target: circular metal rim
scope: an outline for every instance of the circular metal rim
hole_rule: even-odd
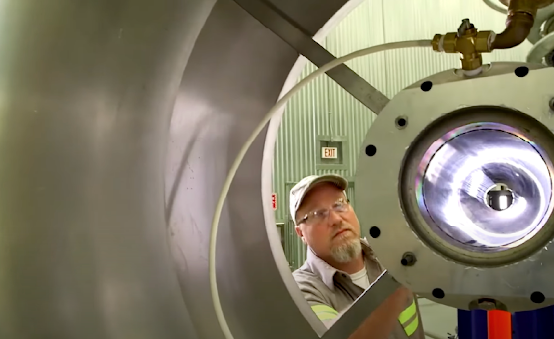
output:
[[[520,111],[533,106],[532,116],[554,131],[554,119],[548,104],[554,95],[554,88],[550,85],[554,76],[554,69],[538,64],[530,64],[515,62],[498,62],[485,68],[483,73],[469,81],[453,69],[436,74],[415,83],[397,94],[373,123],[363,142],[364,146],[374,144],[379,149],[375,157],[366,157],[363,146],[360,151],[355,175],[357,212],[363,235],[367,235],[370,244],[383,265],[394,278],[421,296],[458,309],[470,309],[472,301],[485,297],[494,298],[506,306],[509,312],[533,310],[554,304],[554,289],[550,283],[554,268],[550,263],[554,261],[554,243],[550,242],[545,249],[527,259],[515,264],[485,268],[464,265],[446,258],[427,247],[412,231],[404,217],[398,196],[398,183],[401,162],[412,140],[432,121],[449,112],[465,107],[483,105],[510,107]],[[418,262],[412,266],[402,266],[401,261],[402,255],[407,252],[414,253]],[[398,130],[393,122],[398,115],[406,116],[411,120],[406,129]],[[422,92],[420,85],[426,81],[431,81],[434,88],[429,92]],[[530,71],[523,77],[516,77],[515,70],[523,66]],[[534,292],[541,292],[545,298],[538,303],[530,298]],[[372,228],[381,228],[377,237],[369,237]],[[453,98],[452,93],[466,93],[471,95]],[[432,291],[442,291],[443,295],[436,297]],[[431,269],[433,273],[431,278],[428,273]]]
[[[402,163],[398,188],[401,206],[413,232],[415,232],[426,245],[449,260],[453,260],[461,264],[479,267],[492,267],[506,265],[520,261],[538,252],[547,245],[554,236],[554,219],[552,215],[552,208],[554,197],[550,197],[549,219],[539,231],[533,235],[522,244],[514,248],[498,252],[475,252],[446,242],[429,226],[419,208],[415,194],[404,195],[403,188],[414,190],[417,169],[423,155],[432,144],[448,131],[463,126],[480,121],[504,124],[520,131],[523,137],[534,141],[540,139],[546,146],[544,151],[538,150],[547,164],[550,172],[554,174],[554,167],[551,160],[554,153],[554,136],[540,122],[528,115],[504,107],[492,106],[466,107],[445,115],[434,121],[413,140],[413,146],[406,153]],[[506,121],[513,120],[512,124]],[[420,227],[415,225],[425,225]]]

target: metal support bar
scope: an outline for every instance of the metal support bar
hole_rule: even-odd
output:
[[[337,321],[324,335],[321,339],[344,339],[349,337],[362,323],[369,315],[372,312],[376,309],[393,293],[401,286],[388,272],[384,272],[371,287],[364,292],[347,311]]]
[[[335,56],[312,39],[311,35],[272,4],[264,0],[233,0],[242,8],[262,24],[277,35],[302,55],[318,67],[320,67],[335,59]],[[327,72],[327,75],[354,97],[376,114],[380,113],[389,101],[385,95],[371,85],[346,65],[343,64]]]

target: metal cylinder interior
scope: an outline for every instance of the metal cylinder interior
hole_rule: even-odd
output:
[[[538,146],[531,141],[523,139],[514,128],[499,123],[476,123],[454,129],[433,143],[427,151],[419,165],[421,172],[416,180],[418,186],[416,190],[420,209],[428,222],[443,239],[454,245],[478,252],[501,251],[519,246],[539,231],[548,219],[552,199],[551,164],[550,159],[543,159],[544,153],[539,151]]]
[[[49,1],[9,0],[0,2],[0,184],[0,338],[37,339],[160,338],[223,339],[214,314],[208,280],[208,240],[214,208],[226,174],[243,142],[276,100],[299,54],[230,0],[129,0],[89,1],[55,0]],[[265,132],[254,144],[238,172],[220,223],[218,272],[221,300],[230,327],[236,339],[301,337],[307,339],[319,337],[293,299],[302,297],[299,291],[291,296],[273,255],[264,223],[260,178]],[[312,35],[330,23],[330,18],[343,15],[345,0],[275,0],[272,4]]]
[[[532,246],[528,241],[541,233],[551,234],[551,230],[542,230],[551,217],[554,206],[553,183],[554,166],[548,154],[543,147],[551,142],[551,134],[545,131],[541,134],[528,132],[544,129],[539,122],[511,109],[482,106],[461,109],[446,115],[428,127],[416,140],[406,156],[400,188],[401,199],[405,207],[406,216],[414,230],[435,249],[444,248],[451,256],[459,258],[472,257],[484,265],[489,265],[494,254],[505,258],[498,261],[499,265],[524,259],[526,255],[541,250],[545,241],[536,242]]]

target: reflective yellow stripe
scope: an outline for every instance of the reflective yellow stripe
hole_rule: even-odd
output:
[[[412,335],[417,329],[419,322],[417,315],[416,314],[416,318],[407,326],[404,329],[408,337]]]
[[[311,306],[311,308],[314,313],[315,313],[320,320],[328,320],[333,319],[338,316],[338,312],[332,308],[326,305],[315,305]]]
[[[417,312],[415,301],[415,299],[414,299],[411,305],[407,308],[399,315],[398,320],[399,320],[401,324],[403,324],[412,318]]]

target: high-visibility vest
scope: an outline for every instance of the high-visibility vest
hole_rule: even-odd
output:
[[[419,325],[419,321],[416,304],[415,297],[412,302],[411,305],[402,312],[401,313],[398,318],[399,321],[403,327],[408,337],[412,335],[417,329]]]

